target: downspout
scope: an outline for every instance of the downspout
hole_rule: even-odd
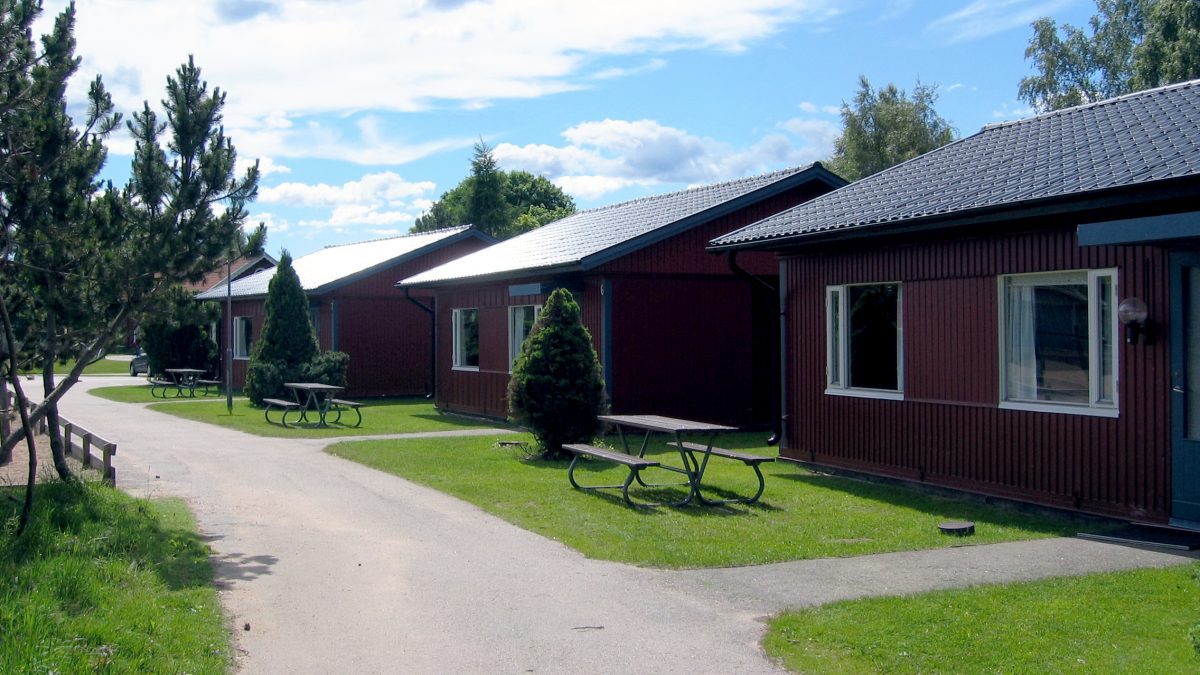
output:
[[[601,350],[602,370],[608,402],[611,408],[613,388],[612,380],[613,376],[613,338],[612,334],[613,326],[613,298],[612,281],[608,277],[601,280],[602,315],[601,322]]]
[[[729,268],[734,275],[766,288],[780,297],[780,346],[776,368],[779,374],[778,386],[772,388],[773,392],[771,399],[772,436],[767,440],[768,445],[774,446],[780,443],[783,433],[783,426],[782,405],[785,394],[784,389],[783,354],[786,347],[786,324],[783,317],[784,312],[780,288],[750,273],[738,265],[737,260],[738,251],[729,251],[727,259]]]
[[[432,385],[427,384],[426,399],[434,399],[436,395],[437,381],[438,376],[437,369],[437,329],[436,312],[434,307],[424,305],[415,298],[410,295],[411,287],[404,287],[405,298],[415,305],[430,316],[431,324],[430,337],[431,371]]]

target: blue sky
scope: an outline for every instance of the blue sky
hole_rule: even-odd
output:
[[[825,159],[840,128],[839,106],[853,97],[860,73],[877,86],[892,82],[909,91],[918,80],[939,86],[938,110],[965,136],[990,123],[1032,114],[1017,98],[1017,83],[1030,69],[1023,55],[1035,18],[1045,16],[1082,26],[1094,11],[1093,0],[743,0],[608,0],[601,2],[414,0],[194,0],[184,3],[143,0],[83,0],[78,7],[78,51],[84,62],[72,92],[80,98],[86,81],[100,73],[124,112],[161,100],[166,76],[192,54],[208,82],[228,92],[225,127],[244,160],[258,159],[264,173],[250,222],[269,225],[268,250],[304,255],[327,245],[402,234],[429,204],[467,175],[473,143],[481,138],[493,147],[502,168],[530,170],[556,182],[585,208]],[[127,137],[111,139],[108,175],[123,183],[132,147]],[[47,16],[66,3],[46,1]]]

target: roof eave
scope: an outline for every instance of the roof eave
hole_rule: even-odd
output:
[[[469,238],[479,239],[493,245],[498,240],[472,227],[434,241],[396,257],[331,281],[311,289],[305,289],[306,294],[313,295],[323,295],[346,286],[396,265],[402,264],[445,247]]]
[[[569,263],[507,271],[488,274],[437,280],[412,282],[408,278],[395,283],[396,288],[424,288],[431,289],[464,286],[479,285],[534,276],[567,274],[587,271],[577,262],[573,261]]]
[[[883,236],[905,234],[1037,217],[1049,216],[1094,210],[1166,202],[1184,197],[1195,196],[1200,186],[1200,176],[1188,176],[1145,184],[1129,185],[973,209],[947,214],[938,214],[896,221],[890,221],[834,230],[796,234],[745,242],[714,245],[706,247],[709,252],[720,253],[737,250],[781,251],[813,245]]]

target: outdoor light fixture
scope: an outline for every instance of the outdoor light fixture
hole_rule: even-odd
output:
[[[1129,297],[1120,302],[1117,309],[1118,320],[1126,327],[1126,343],[1135,345],[1138,341],[1138,336],[1141,335],[1143,344],[1148,344],[1151,336],[1151,327],[1148,318],[1148,308],[1144,301],[1136,297]]]

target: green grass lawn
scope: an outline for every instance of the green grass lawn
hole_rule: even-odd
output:
[[[246,398],[235,398],[232,416],[228,412],[224,395],[215,396],[165,400],[151,397],[149,385],[93,388],[91,394],[119,402],[152,403],[154,410],[197,421],[203,422],[262,436],[277,437],[319,438],[359,435],[373,435],[424,432],[504,426],[498,423],[451,415],[441,415],[427,399],[417,397],[365,400],[362,409],[362,423],[358,428],[341,424],[318,429],[315,425],[290,426],[286,428],[265,421],[262,409],[253,407]],[[342,417],[343,422],[355,422],[355,415],[351,412]],[[279,416],[278,411],[271,416],[276,421]]]
[[[23,496],[23,490],[0,489],[0,626],[0,673],[158,672],[227,673],[232,652],[212,578],[208,549],[195,532],[195,525],[183,503],[175,500],[147,502],[95,484],[75,486],[58,483],[39,486],[30,528],[19,539],[13,534],[20,505],[7,495]]]
[[[902,673],[1200,673],[1200,661],[1188,635],[1190,629],[1200,621],[1200,565],[1187,565],[1179,567],[1121,572],[894,597],[848,601],[782,615],[771,622],[764,648],[793,671],[829,673],[895,672]]]
[[[202,388],[198,387],[196,391],[197,395],[195,399],[184,398],[178,399],[164,399],[151,396],[151,387],[144,377],[129,380],[137,383],[90,389],[90,393],[96,396],[117,402],[130,403],[159,403],[167,401],[220,401],[223,405],[226,399],[224,392],[213,389],[209,396],[201,396]],[[240,397],[234,397],[236,401]]]
[[[90,364],[83,369],[83,375],[90,375],[129,374],[129,361],[117,361],[104,358]],[[56,364],[55,369],[56,375],[64,375],[70,372],[77,361],[70,360],[64,364]],[[29,374],[40,375],[40,369],[30,371],[23,371],[23,374]]]
[[[916,490],[817,474],[789,462],[763,464],[767,485],[761,501],[753,505],[629,508],[616,490],[584,492],[571,488],[566,477],[567,461],[521,460],[521,450],[497,446],[498,437],[351,442],[333,445],[330,452],[457,496],[521,527],[563,542],[590,557],[655,567],[686,568],[746,565],[997,542],[1072,534],[1080,528],[1080,521],[927,494]],[[752,471],[739,462],[713,459],[704,482],[749,494],[756,485]],[[584,483],[622,482],[626,470],[591,462],[575,474]],[[773,456],[776,450],[764,446],[765,434],[743,433],[722,437],[720,444]],[[948,519],[973,519],[978,533],[967,539],[947,537],[936,526]]]

